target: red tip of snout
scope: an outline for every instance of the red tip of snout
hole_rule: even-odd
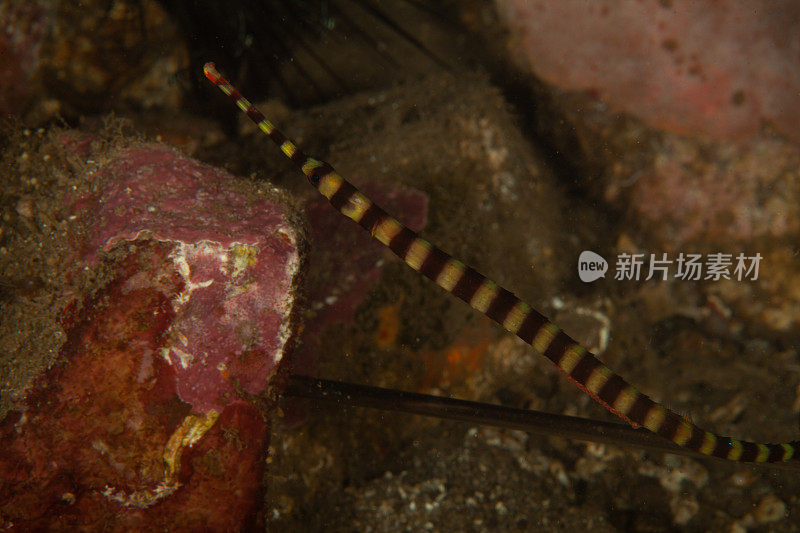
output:
[[[219,81],[220,76],[215,67],[215,63],[211,62],[208,62],[204,65],[203,70],[205,75],[211,82],[216,83]]]

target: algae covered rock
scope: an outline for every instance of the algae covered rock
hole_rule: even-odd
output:
[[[3,230],[2,269],[5,286],[4,303],[17,321],[3,320],[3,412],[0,433],[4,452],[0,460],[0,524],[36,528],[100,527],[113,523],[121,527],[182,529],[244,527],[258,510],[268,433],[266,417],[285,378],[285,355],[291,351],[297,329],[296,293],[303,269],[305,233],[290,199],[271,186],[248,183],[161,145],[93,138],[68,131],[40,135],[11,146],[4,164],[10,178],[4,201],[24,206]],[[57,338],[43,355],[38,340],[49,331]],[[27,276],[34,280],[29,291],[20,291]]]

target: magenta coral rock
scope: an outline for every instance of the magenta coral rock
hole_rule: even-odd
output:
[[[659,129],[731,139],[749,136],[765,121],[771,122],[792,139],[800,139],[800,71],[798,63],[800,8],[796,2],[771,0],[699,2],[691,0],[554,1],[542,0],[498,0],[498,6],[518,43],[513,49],[519,62],[529,66],[540,77],[561,88],[595,93],[616,110],[632,113]]]
[[[97,191],[74,204],[91,229],[87,242],[75,244],[81,258],[78,267],[92,269],[109,279],[64,318],[67,340],[60,353],[60,362],[36,379],[19,408],[0,422],[0,526],[30,529],[115,528],[149,530],[239,530],[250,525],[261,501],[261,483],[268,432],[263,416],[248,397],[282,385],[283,361],[293,343],[295,328],[295,290],[301,270],[304,235],[293,222],[293,211],[277,192],[258,194],[255,185],[237,181],[228,174],[155,144],[121,151],[87,178]]]
[[[145,235],[157,241],[173,243],[169,258],[184,287],[171,301],[176,316],[166,332],[166,340],[158,354],[175,369],[178,395],[196,411],[204,413],[224,407],[235,394],[231,383],[235,380],[251,395],[262,392],[281,359],[290,336],[289,317],[294,302],[291,289],[299,264],[296,230],[286,221],[286,206],[264,198],[252,199],[226,184],[232,180],[226,173],[177,155],[170,149],[149,147],[129,150],[105,168],[104,172],[123,179],[116,179],[103,189],[98,200],[104,209],[98,213],[91,249],[107,251],[125,241],[133,241]]]

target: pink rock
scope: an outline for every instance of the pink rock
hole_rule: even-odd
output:
[[[60,352],[60,362],[41,375],[27,392],[21,411],[12,411],[0,424],[0,522],[29,529],[120,528],[187,530],[208,529],[241,529],[251,522],[261,501],[260,488],[268,430],[260,412],[247,397],[256,394],[269,401],[271,389],[282,386],[285,354],[292,349],[296,324],[295,291],[301,269],[303,235],[292,222],[294,215],[277,191],[257,195],[255,187],[159,145],[146,145],[119,152],[87,179],[97,192],[73,202],[91,230],[85,242],[77,243],[78,268],[89,268],[108,281],[63,318],[68,340]]]
[[[742,145],[723,144],[714,146],[700,145],[685,138],[665,135],[654,154],[652,164],[639,170],[630,184],[625,204],[631,218],[645,230],[659,246],[671,251],[700,243],[726,250],[736,250],[759,239],[762,252],[768,243],[793,238],[800,230],[800,207],[795,200],[800,192],[800,185],[794,177],[794,171],[800,163],[800,156],[796,145],[777,139],[759,138]]]
[[[798,64],[800,10],[795,2],[764,0],[745,2],[726,0],[710,3],[687,0],[634,0],[585,2],[574,0],[555,2],[543,0],[498,0],[499,8],[520,45],[514,48],[519,60],[548,82],[568,90],[590,91],[617,110],[637,115],[654,127],[686,134],[700,133],[716,137],[736,139],[751,135],[766,121],[773,122],[784,134],[800,140],[800,71]]]
[[[101,250],[107,251],[125,241],[134,241],[145,234],[154,240],[174,243],[168,256],[185,286],[172,302],[176,316],[166,333],[168,339],[160,349],[160,355],[175,367],[178,393],[182,400],[201,412],[224,407],[227,397],[235,396],[232,383],[236,379],[242,389],[251,394],[262,393],[285,352],[291,332],[289,319],[293,304],[292,284],[299,267],[298,231],[284,219],[289,215],[285,205],[268,198],[249,197],[232,185],[230,175],[179,155],[169,149],[149,145],[144,148],[128,150],[106,166],[103,172],[115,177],[103,189],[96,200],[105,208],[95,216],[95,229],[90,239],[91,259]],[[131,288],[150,281],[146,270],[129,282]]]

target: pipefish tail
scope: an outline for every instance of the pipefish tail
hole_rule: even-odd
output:
[[[308,156],[286,137],[217,71],[213,62],[203,66],[206,77],[232,99],[241,110],[255,123],[307,177],[309,181],[338,211],[358,224],[415,270],[517,336],[547,358],[581,389],[600,404],[635,428],[641,427],[688,450],[707,456],[743,463],[774,463],[797,461],[800,456],[800,441],[774,444],[765,444],[745,441],[707,431],[641,393],[543,315],[509,291],[420,237],[387,213],[336,172],[328,163]]]

